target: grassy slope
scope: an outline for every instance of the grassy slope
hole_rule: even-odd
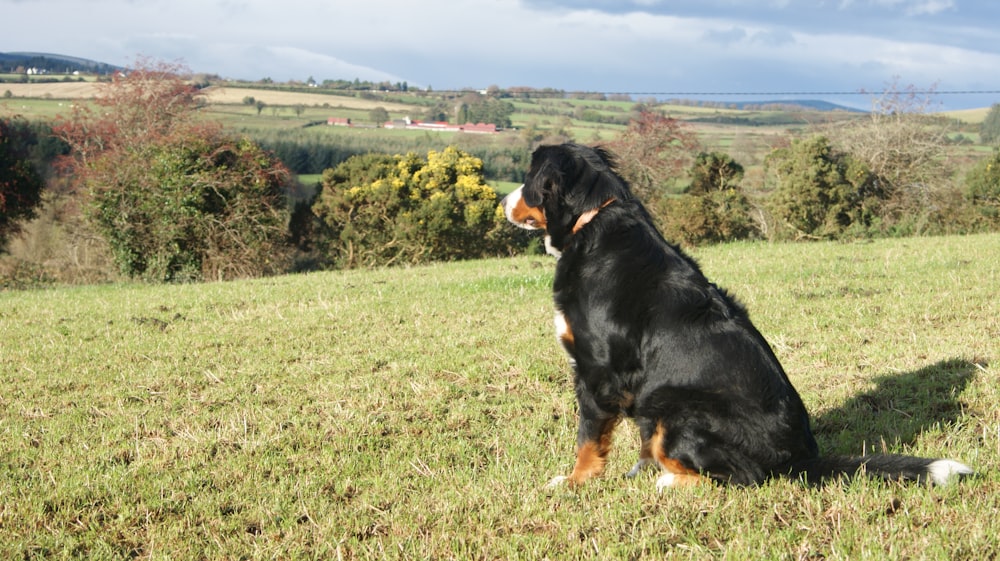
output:
[[[887,240],[866,244],[735,244],[697,250],[706,273],[745,302],[813,411],[822,448],[833,453],[858,453],[864,447],[962,459],[983,472],[977,479],[940,489],[858,482],[812,490],[781,481],[756,489],[701,488],[656,494],[651,472],[629,482],[619,477],[636,458],[636,431],[623,424],[607,475],[578,492],[543,490],[546,480],[571,468],[575,426],[574,403],[565,361],[552,336],[549,286],[553,261],[543,256],[378,271],[322,273],[233,283],[178,286],[98,286],[0,294],[0,558],[62,557],[237,558],[662,558],[666,552],[681,558],[986,558],[1000,554],[1000,415],[996,364],[1000,357],[1000,235],[988,236]]]

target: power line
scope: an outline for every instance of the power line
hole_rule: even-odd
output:
[[[877,97],[896,95],[903,96],[921,96],[932,99],[938,96],[977,96],[991,95],[1000,97],[1000,90],[995,89],[967,90],[941,90],[925,89],[913,90],[905,89],[857,90],[847,91],[843,90],[749,91],[608,91],[586,90],[563,90],[552,88],[521,87],[499,88],[502,97],[519,97],[540,99],[549,98],[584,98],[596,96],[625,98],[630,99],[655,98],[661,100],[687,100],[694,101],[698,99],[716,100],[720,98],[779,98],[762,101],[773,101],[777,103],[785,99],[793,98],[797,99],[810,98],[858,96]],[[450,96],[460,96],[473,92],[486,92],[482,88],[429,90],[437,94],[444,94]],[[422,92],[419,88],[410,92]]]
[[[1000,95],[1000,90],[907,90],[903,91],[893,90],[867,91],[753,91],[689,91],[639,92],[621,91],[613,92],[591,91],[572,91],[539,89],[525,92],[534,95],[609,95],[654,96],[658,97],[669,96],[737,96],[750,97],[773,96],[827,96],[834,95],[839,96],[858,95],[862,96],[881,95],[893,93],[924,95]]]
[[[769,96],[813,96],[836,95],[880,95],[890,93],[898,93],[924,95],[975,95],[1000,94],[1000,90],[950,90],[946,91],[920,90],[897,92],[893,90],[884,90],[882,91],[781,91],[749,92],[650,92],[606,92],[606,95],[642,95],[665,96]]]

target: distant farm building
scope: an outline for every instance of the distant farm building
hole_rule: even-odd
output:
[[[498,132],[496,125],[491,123],[467,123],[463,125],[447,123],[443,121],[425,122],[406,118],[387,122],[382,126],[385,128],[395,128],[432,131],[447,132],[463,132],[477,134],[494,134]]]
[[[386,122],[382,126],[388,129],[404,129],[449,132],[462,132],[476,134],[494,134],[500,132],[494,123],[468,123],[461,125],[440,121],[426,122],[408,118],[399,119]],[[326,124],[330,126],[359,127],[364,128],[372,125],[354,125],[350,118],[338,117],[329,117]]]
[[[490,123],[486,124],[482,123],[466,123],[462,128],[462,132],[473,133],[491,134],[498,132],[495,124]]]

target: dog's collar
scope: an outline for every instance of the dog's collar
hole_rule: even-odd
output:
[[[617,200],[614,197],[610,198],[598,207],[585,212],[579,216],[575,222],[571,231],[574,235],[576,233],[590,222],[598,213],[598,212]]]

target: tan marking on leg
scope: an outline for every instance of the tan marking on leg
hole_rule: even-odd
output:
[[[588,479],[598,476],[603,473],[607,457],[610,451],[613,431],[619,421],[619,417],[613,417],[605,422],[601,429],[601,433],[597,441],[586,441],[578,447],[576,461],[573,471],[567,479],[571,486],[580,485]]]
[[[666,435],[666,428],[662,423],[658,423],[655,431],[649,442],[650,453],[658,465],[666,472],[657,481],[657,488],[685,486],[700,484],[709,480],[696,471],[685,466],[677,459],[667,457],[663,449],[663,441]]]

